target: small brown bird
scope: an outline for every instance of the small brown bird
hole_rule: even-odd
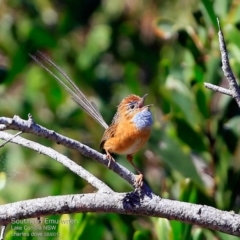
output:
[[[136,176],[136,186],[141,187],[143,183],[143,176],[140,170],[135,165],[133,162],[133,156],[146,142],[149,138],[153,121],[152,115],[148,108],[152,105],[144,105],[144,101],[147,95],[141,97],[134,95],[130,95],[123,99],[119,106],[110,126],[107,125],[94,103],[90,102],[82,92],[67,75],[67,74],[50,59],[44,54],[38,51],[38,57],[30,55],[36,62],[58,80],[66,89],[71,95],[73,99],[78,105],[101,125],[106,129],[100,143],[100,147],[104,149],[109,162],[108,167],[112,161],[115,161],[111,154],[112,153],[123,154],[127,155],[127,159],[137,171],[139,175]],[[70,87],[67,85],[58,77],[44,65],[44,62],[58,70],[70,84]]]

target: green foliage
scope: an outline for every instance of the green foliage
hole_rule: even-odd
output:
[[[152,133],[148,143],[135,157],[135,162],[143,172],[147,181],[156,194],[172,199],[217,207],[224,210],[239,212],[240,150],[239,109],[234,101],[230,97],[215,93],[203,87],[204,82],[227,86],[222,72],[217,32],[216,16],[219,17],[229,52],[230,62],[236,76],[240,74],[239,37],[240,5],[226,0],[163,1],[160,5],[157,1],[123,1],[119,0],[71,1],[10,1],[0,2],[0,89],[1,99],[0,110],[1,116],[11,117],[16,114],[25,119],[30,112],[36,122],[69,137],[76,139],[98,150],[99,142],[104,131],[73,102],[67,92],[48,74],[33,62],[28,54],[33,54],[38,50],[46,52],[74,81],[91,100],[95,102],[107,123],[110,123],[119,102],[129,94],[133,93],[141,96],[148,92],[147,103],[153,103],[154,124]],[[0,204],[51,195],[83,193],[95,191],[88,184],[58,163],[41,154],[8,143],[0,153]],[[235,239],[228,235],[174,221],[109,214],[75,214],[50,217],[59,220],[75,220],[74,224],[57,224],[57,229],[53,231],[64,239],[224,239]],[[48,140],[29,135],[23,136],[62,152],[105,182],[116,191],[130,191],[130,187],[116,175],[97,163]],[[116,156],[117,161],[134,171],[123,156]],[[13,236],[14,229],[8,229],[6,239],[26,239]],[[44,239],[55,239],[46,235]]]

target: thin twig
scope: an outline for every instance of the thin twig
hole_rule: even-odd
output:
[[[222,68],[223,72],[229,83],[230,89],[232,92],[232,96],[236,101],[239,107],[240,107],[240,91],[235,77],[232,71],[229,63],[228,54],[223,34],[221,30],[219,20],[217,19],[219,30],[218,34],[219,38],[219,42],[221,55],[222,63]]]
[[[21,134],[23,133],[21,131],[12,136],[12,138],[11,138],[0,145],[0,148],[3,147],[14,138],[20,135]]]
[[[229,63],[228,54],[224,38],[223,34],[221,30],[220,24],[218,18],[217,19],[219,29],[218,33],[219,41],[219,46],[221,55],[222,65],[222,69],[225,76],[229,84],[229,89],[224,88],[219,86],[208,83],[204,83],[204,85],[205,87],[217,92],[231,96],[233,98],[234,98],[240,108],[240,90],[238,84],[234,75],[232,71],[231,67]]]
[[[224,88],[210,83],[204,83],[204,85],[205,87],[214,91],[222,93],[226,95],[228,95],[232,97],[233,97],[232,95],[232,91],[229,89]]]
[[[101,192],[113,192],[108,186],[93,175],[77,164],[65,156],[61,154],[50,148],[44,146],[38,143],[34,142],[30,140],[25,140],[27,139],[17,136],[19,137],[14,137],[10,134],[5,132],[0,132],[0,138],[4,140],[9,141],[36,151],[39,153],[46,155],[57,161],[85,180]]]
[[[112,162],[110,166],[108,167],[109,162],[105,154],[101,154],[101,153],[77,141],[59,134],[52,130],[43,127],[37,124],[30,118],[28,121],[24,120],[17,116],[15,116],[12,118],[0,117],[0,124],[4,124],[6,126],[6,130],[17,130],[21,131],[25,133],[30,133],[40,137],[43,137],[51,140],[68,148],[73,149],[77,151],[81,154],[91,159],[93,159],[116,173],[128,182],[134,187],[136,176],[127,169],[116,162]],[[148,187],[145,185],[146,189]]]

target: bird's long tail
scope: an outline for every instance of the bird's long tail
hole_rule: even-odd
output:
[[[81,108],[94,119],[102,126],[106,129],[109,128],[107,124],[104,120],[102,116],[94,103],[89,101],[86,97],[82,92],[75,84],[67,74],[47,56],[43,53],[39,51],[38,50],[36,55],[33,55],[29,54],[32,59],[36,62],[44,69],[49,73],[60,83],[64,86],[67,91],[71,94],[72,98],[80,107]],[[51,67],[55,68],[62,76],[65,80],[63,80],[53,73],[48,67],[48,65]],[[68,84],[64,83],[66,82],[70,83]]]

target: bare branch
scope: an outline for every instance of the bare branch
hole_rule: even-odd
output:
[[[204,83],[204,85],[205,87],[214,91],[222,93],[228,95],[232,97],[232,91],[228,89],[222,87],[209,83]]]
[[[149,196],[136,196],[137,193],[93,193],[89,194],[84,194],[48,197],[7,204],[0,207],[0,224],[8,224],[15,219],[21,219],[32,218],[47,215],[54,213],[61,214],[67,213],[90,212],[110,212],[122,214],[128,214],[166,218],[170,220],[178,220],[186,223],[195,224],[207,228],[220,231],[234,235],[240,236],[240,215],[230,212],[223,211],[207,206],[188,203],[164,199],[152,194]]]
[[[204,83],[204,86],[214,91],[216,91],[230,96],[233,98],[234,98],[240,108],[240,90],[238,84],[234,75],[232,71],[229,63],[228,54],[223,34],[221,30],[219,20],[217,19],[219,29],[218,33],[219,39],[219,43],[221,55],[222,63],[222,69],[225,76],[229,83],[229,89],[224,88],[208,83]]]
[[[81,154],[87,157],[95,160],[103,165],[107,167],[109,162],[105,155],[100,153],[97,151],[75,140],[66,137],[53,131],[43,127],[35,123],[31,117],[26,121],[17,116],[15,116],[12,118],[0,117],[0,123],[6,126],[5,130],[9,129],[21,131],[25,133],[30,133],[42,137],[49,139],[68,148],[73,149],[77,151]],[[111,162],[109,168],[132,185],[134,187],[136,176],[124,167],[120,165],[116,162]]]
[[[37,151],[38,153],[46,155],[57,161],[62,164],[76,174],[87,181],[90,184],[101,192],[113,192],[108,186],[93,175],[77,164],[76,163],[65,156],[50,148],[41,145],[41,144],[31,141],[32,140],[27,140],[23,138],[18,136],[13,138],[13,135],[10,134],[5,132],[0,132],[0,139],[7,140],[5,141],[10,141],[17,144],[28,148]]]
[[[229,62],[228,55],[224,38],[223,34],[221,30],[219,21],[217,18],[219,29],[219,33],[218,31],[220,49],[222,61],[222,66],[223,72],[229,83],[233,98],[237,101],[239,108],[240,106],[240,91],[235,77],[231,69]]]

